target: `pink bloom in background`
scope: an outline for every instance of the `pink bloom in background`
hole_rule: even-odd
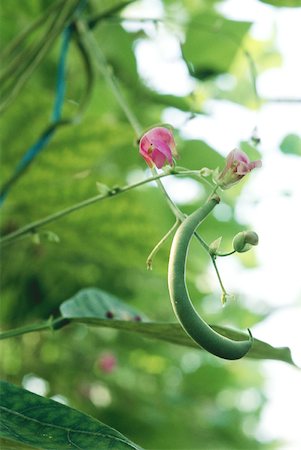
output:
[[[105,373],[110,373],[116,369],[117,365],[117,360],[114,354],[112,353],[106,353],[102,355],[101,355],[98,362],[98,365],[101,371]]]
[[[155,165],[158,169],[162,168],[166,164],[173,165],[173,157],[178,157],[177,153],[175,149],[175,142],[172,133],[169,129],[162,127],[155,127],[145,133],[142,137],[139,144],[139,151],[142,156],[151,169]]]
[[[215,182],[223,189],[227,189],[234,185],[248,173],[250,172],[255,168],[259,168],[262,166],[262,162],[259,160],[251,162],[246,154],[242,151],[238,149],[233,149],[229,154],[226,159],[226,165],[222,172],[219,173],[215,178]]]

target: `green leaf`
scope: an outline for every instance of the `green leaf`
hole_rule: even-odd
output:
[[[70,299],[64,302],[60,307],[60,311],[63,317],[68,319],[81,318],[111,319],[120,320],[147,320],[147,317],[139,311],[133,308],[120,300],[116,297],[102,290],[94,288],[82,289],[74,296]]]
[[[283,153],[290,154],[301,155],[301,137],[295,134],[290,134],[285,137],[280,145],[280,148]]]
[[[136,333],[149,338],[153,338],[179,345],[201,349],[185,332],[180,324],[174,323],[142,322],[133,322],[113,320],[106,320],[87,318],[82,319],[78,318],[76,322],[97,326],[116,329]],[[266,359],[282,361],[294,365],[289,347],[274,347],[267,343],[258,339],[254,339],[253,345],[246,357],[254,359]],[[248,339],[248,334],[224,327],[215,325],[210,325],[214,330],[225,336],[235,340],[244,340]]]
[[[261,2],[269,4],[274,6],[281,7],[297,7],[301,6],[301,0],[260,0]]]
[[[216,151],[206,143],[200,140],[187,140],[182,143],[180,150],[181,158],[181,165],[192,168],[199,169],[205,167],[210,169],[214,169],[218,167],[222,168],[225,164],[225,158]]]
[[[6,382],[0,381],[1,393],[1,423],[0,436],[6,438],[26,444],[31,445],[38,448],[60,450],[75,448],[99,450],[116,449],[141,449],[137,445],[133,443],[116,430],[83,413],[54,401],[37,395]]]
[[[186,40],[182,47],[183,55],[188,64],[188,68],[193,76],[203,80],[219,74],[228,71],[231,64],[240,48],[242,39],[250,27],[251,22],[241,22],[229,20],[217,14],[209,13],[203,13],[193,18],[189,24],[186,35]]]
[[[200,348],[184,331],[180,325],[176,323],[164,323],[146,322],[146,317],[142,314],[110,294],[99,289],[93,288],[82,290],[69,300],[66,301],[61,305],[60,310],[63,317],[79,323],[83,323],[96,326],[110,328],[136,333],[148,337],[190,347]],[[293,364],[289,348],[275,348],[260,340],[254,339],[254,343],[252,348],[248,354],[248,357],[258,359],[275,359]],[[223,327],[212,325],[213,329],[230,338],[238,340],[243,340],[248,338],[247,334],[243,333]],[[112,313],[108,318],[108,311]],[[137,320],[138,316],[141,321]]]
[[[50,322],[38,325],[28,326],[2,333],[0,337],[2,339],[35,331],[49,329],[59,329],[71,322],[80,323],[95,326],[120,330],[139,334],[145,337],[157,339],[175,344],[201,349],[186,333],[178,323],[171,323],[149,322],[146,316],[110,294],[99,289],[93,288],[88,288],[80,291],[73,297],[62,304],[60,308],[62,317]],[[255,339],[253,345],[247,356],[254,359],[271,359],[286,362],[290,364],[295,365],[292,359],[290,349],[286,347],[275,348],[265,342]],[[244,333],[224,327],[214,325],[210,326],[215,330],[225,336],[238,341],[248,339],[248,335]]]
[[[0,448],[3,450],[32,450],[34,447],[23,444],[22,444],[19,442],[13,441],[6,439],[0,438]]]

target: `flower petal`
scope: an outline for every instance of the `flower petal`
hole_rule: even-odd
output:
[[[141,155],[144,159],[148,165],[148,166],[152,168],[154,164],[153,163],[152,158],[148,152],[144,150],[140,147],[139,151]]]
[[[241,150],[237,149],[235,149],[234,151],[235,153],[235,157],[234,155],[235,160],[246,164],[249,164],[250,161],[246,153]]]
[[[141,150],[148,153],[149,147],[151,146],[151,142],[146,134],[141,138],[141,139],[139,143],[140,153],[141,151]]]
[[[255,160],[257,161],[250,162],[249,166],[250,170],[254,169],[255,168],[261,168],[262,166],[262,161],[260,160]]]
[[[160,151],[165,157],[171,165],[173,164],[172,157],[172,153],[170,148],[169,145],[162,141],[156,140],[152,140],[153,144],[156,150]]]
[[[168,163],[173,166],[173,156],[178,157],[177,153],[175,149],[175,143],[172,132],[168,129],[163,127],[155,127],[145,133],[140,140],[139,145],[139,151],[149,166],[153,168],[153,162],[159,168]],[[161,156],[157,154],[161,152]]]
[[[236,168],[236,172],[238,175],[242,175],[242,176],[247,174],[251,170],[250,167],[250,163],[239,162]]]
[[[160,169],[163,167],[166,162],[166,157],[162,152],[157,149],[155,149],[152,154],[152,159],[157,168]]]

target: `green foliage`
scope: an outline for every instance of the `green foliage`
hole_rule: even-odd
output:
[[[301,156],[301,137],[297,135],[293,134],[291,134],[286,136],[283,140],[280,145],[280,148],[282,152],[288,154],[292,154]]]
[[[297,7],[301,6],[301,1],[299,0],[259,0],[264,3],[265,3],[278,7]]]
[[[44,448],[57,450],[58,448],[62,450],[73,448],[89,448],[97,450],[116,449],[116,450],[131,449],[139,450],[139,447],[134,444],[114,429],[80,412],[52,400],[47,399],[8,383],[4,382],[0,382],[1,391],[1,403],[0,436],[31,445],[37,448]]]
[[[195,16],[188,25],[186,36],[186,40],[182,47],[184,56],[192,75],[202,80],[215,76],[221,73],[229,71],[231,65],[241,45],[242,40],[249,28],[251,24],[247,22],[232,21],[216,14],[206,12],[202,14]]]
[[[76,295],[62,303],[60,307],[61,316],[53,320],[51,319],[43,324],[36,324],[22,328],[5,332],[0,335],[0,339],[2,339],[44,329],[49,329],[58,330],[72,322],[84,324],[130,332],[149,338],[153,338],[180,345],[196,348],[200,348],[184,331],[180,325],[175,323],[169,323],[151,322],[144,314],[128,305],[118,298],[102,290],[94,288],[80,290]],[[255,359],[272,359],[282,361],[294,365],[289,348],[275,348],[268,344],[255,338],[252,347],[246,356]],[[213,329],[224,336],[238,341],[245,340],[248,336],[245,334],[228,328],[215,325],[210,325]]]
[[[99,289],[91,288],[80,291],[80,292],[70,299],[62,303],[60,310],[63,318],[78,318],[80,319],[85,318],[105,319],[105,318],[117,320],[142,320],[147,318],[141,313],[110,294]]]
[[[47,385],[45,396],[63,395],[67,404],[96,418],[90,420],[108,423],[147,448],[191,449],[206,445],[206,450],[265,450],[273,447],[273,443],[258,441],[256,430],[265,401],[263,376],[258,361],[247,359],[237,363],[220,362],[196,348],[178,325],[172,323],[174,316],[168,297],[166,277],[170,240],[165,244],[156,257],[153,272],[146,272],[146,257],[174,222],[174,218],[159,190],[152,184],[85,208],[37,230],[34,235],[1,248],[1,326],[6,330],[58,316],[60,304],[63,315],[75,315],[75,307],[80,307],[75,324],[54,332],[36,332],[2,341],[1,373],[5,380],[25,387],[27,377],[41,377]],[[149,87],[139,74],[134,49],[139,40],[150,38],[145,31],[130,32],[120,24],[120,8],[130,2],[113,0],[89,2],[80,19],[95,21],[93,32],[128,103],[144,129],[161,122],[166,106],[195,114],[203,112],[203,101],[207,98],[225,99],[254,107],[254,96],[249,77],[249,64],[241,44],[252,43],[258,71],[276,62],[273,42],[255,43],[248,34],[250,23],[230,21],[215,12],[216,1],[205,2],[166,0],[163,7],[166,15],[180,9],[180,16],[187,18],[187,27],[176,24],[185,37],[183,55],[195,79],[195,90],[188,96],[167,95]],[[53,139],[14,186],[1,210],[1,236],[25,225],[97,194],[96,182],[111,188],[145,177],[145,163],[139,155],[135,135],[117,101],[100,73],[95,71],[92,95],[87,109],[79,123],[59,128]],[[2,120],[2,182],[6,181],[27,149],[48,125],[54,98],[62,23],[46,44],[50,47],[21,86],[16,98],[8,105]],[[220,332],[231,333],[225,325],[240,329],[251,327],[269,314],[268,307],[256,309],[243,300],[221,310],[218,289],[212,294],[212,283],[208,282],[209,257],[196,242],[192,242],[188,264],[188,284],[197,308],[204,310],[209,322],[221,324]],[[3,47],[53,5],[52,1],[34,2],[25,0],[15,8],[14,2],[2,2],[0,36]],[[202,235],[208,243],[223,235],[223,252],[230,248],[233,236],[242,229],[235,217],[235,201],[243,188],[243,184],[225,195],[222,202],[229,213],[211,216],[202,226]],[[180,157],[179,165],[194,169],[223,167],[223,157],[205,142],[185,139],[175,130]],[[84,88],[86,76],[82,59],[73,40],[68,55],[66,80],[67,88],[63,117],[75,117]],[[257,340],[253,350],[253,358],[271,358],[291,362],[288,350],[271,347]],[[106,308],[90,319],[83,311],[95,312],[95,298],[105,297],[114,310],[114,319],[103,318]],[[104,373],[99,362],[106,352],[113,353],[118,364],[112,373]],[[194,202],[182,204],[184,213],[190,213],[205,199],[209,190],[204,183]],[[237,85],[221,93],[215,75],[235,75]],[[26,43],[26,49],[36,50],[46,30],[43,24]],[[20,399],[24,395],[52,405],[51,401],[12,387],[10,393],[17,392]],[[254,399],[253,406],[245,409],[240,401],[246,392]],[[142,317],[143,321],[122,321],[124,313]],[[92,299],[83,289],[96,286]],[[244,143],[244,148],[251,155],[258,150]],[[13,401],[13,395],[5,395],[5,402]],[[7,79],[6,86],[13,87],[13,79]],[[145,317],[151,317],[155,322],[147,322]],[[43,443],[35,441],[36,446],[43,447]],[[9,63],[5,58],[4,71]]]

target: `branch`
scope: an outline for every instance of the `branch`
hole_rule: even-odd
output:
[[[133,184],[122,187],[118,187],[111,189],[106,193],[91,197],[85,200],[53,214],[49,215],[42,219],[33,222],[19,229],[0,238],[0,245],[9,243],[18,239],[25,235],[36,232],[40,228],[45,225],[55,221],[76,211],[95,203],[118,195],[148,183],[155,181],[173,174],[174,175],[187,175],[196,172],[194,171],[182,171],[178,172],[174,170],[167,173],[158,174]]]

